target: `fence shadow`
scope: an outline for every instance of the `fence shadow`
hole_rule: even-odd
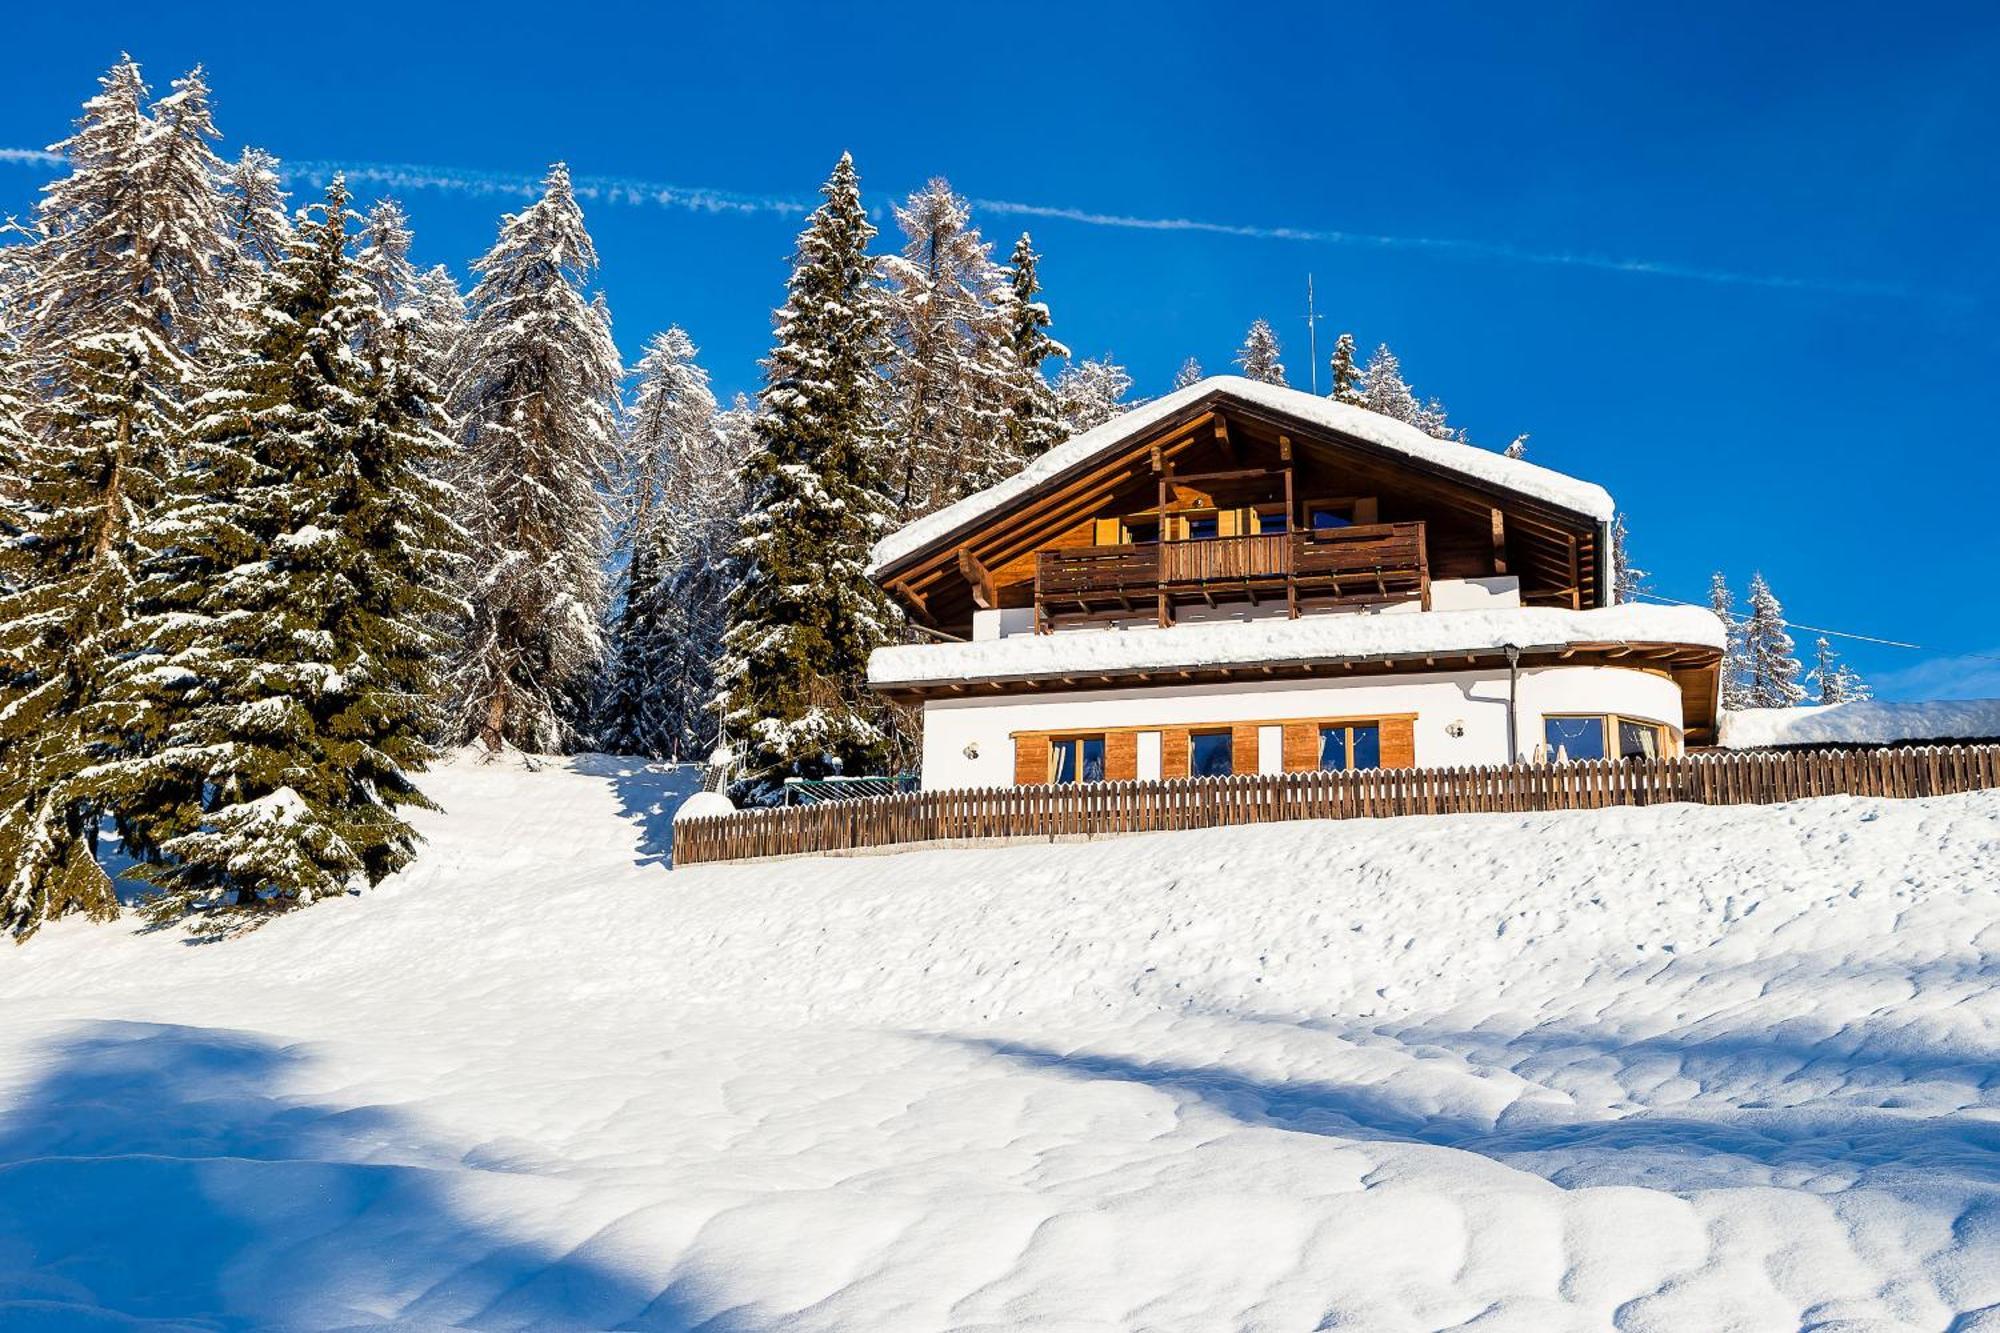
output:
[[[251,1033],[150,1023],[91,1022],[50,1043],[44,1073],[0,1109],[0,1325],[13,1330],[125,1326],[134,1319],[173,1329],[515,1327],[726,1330],[728,1319],[698,1312],[692,1287],[633,1273],[494,1221],[522,1215],[520,1191],[538,1183],[483,1169],[427,1142],[423,1128],[393,1107],[335,1107],[290,1095],[310,1056]]]

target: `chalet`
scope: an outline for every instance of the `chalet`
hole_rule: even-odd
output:
[[[927,641],[878,649],[869,666],[871,688],[923,708],[923,784],[927,789],[1373,767],[1433,767],[1676,753],[1714,740],[1722,627],[1705,609],[1614,604],[1610,496],[1597,486],[1304,392],[1229,376],[1193,384],[1066,442],[1011,478],[894,532],[873,548],[871,572],[926,633]]]

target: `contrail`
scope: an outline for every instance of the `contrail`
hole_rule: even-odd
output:
[[[1760,273],[1584,252],[1534,250],[1500,242],[1108,213],[1070,207],[975,197],[972,206],[990,214],[1051,220],[1098,228],[1203,234],[1243,239],[1422,252],[1737,286],[1843,295],[1964,301],[1959,295],[1916,291],[1900,283]],[[350,182],[396,191],[436,191],[489,197],[531,199],[541,193],[540,175],[425,165],[300,160],[281,164],[285,178],[321,186],[340,173]],[[571,182],[579,198],[612,204],[647,205],[708,214],[802,216],[816,205],[808,198],[762,195],[621,177],[575,176]],[[61,155],[38,149],[0,148],[0,161],[30,166],[61,166]]]

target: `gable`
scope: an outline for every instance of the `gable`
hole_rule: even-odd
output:
[[[1610,602],[1604,573],[1611,500],[1600,488],[1471,446],[1431,438],[1378,415],[1293,390],[1236,379],[1206,380],[1074,439],[1008,480],[909,526],[878,543],[871,572],[925,623],[963,633],[978,607],[1028,605],[1037,551],[1152,539],[1163,516],[1171,524],[1197,512],[1221,536],[1257,532],[1259,508],[1304,522],[1307,507],[1320,502],[1345,505],[1353,522],[1425,524],[1434,578],[1478,577],[1498,572],[1519,575],[1528,603],[1589,608]]]

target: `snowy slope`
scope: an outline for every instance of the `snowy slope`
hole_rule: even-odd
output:
[[[685,776],[596,759],[538,772],[460,765],[431,776],[448,814],[425,819],[432,843],[413,870],[371,895],[320,906],[229,945],[65,922],[0,963],[0,1328],[352,1327],[751,1329],[1991,1329],[2000,1326],[1999,794],[1910,803],[1838,799],[1770,809],[1657,809],[1229,829],[1048,846],[668,871],[660,843]]]

